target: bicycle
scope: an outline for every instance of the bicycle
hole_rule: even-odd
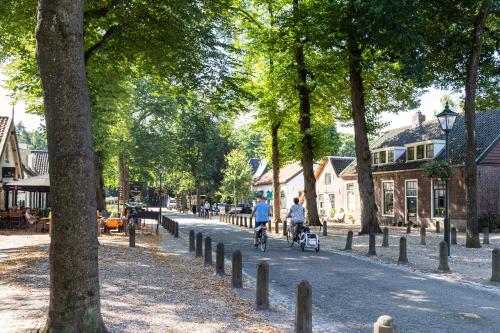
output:
[[[301,245],[299,244],[300,240],[300,236],[299,236],[304,228],[303,223],[302,226],[298,229],[300,230],[296,230],[296,235],[295,239],[292,235],[293,235],[291,228],[288,228],[287,235],[287,239],[288,245],[289,247],[293,247],[294,242],[297,242],[298,245]],[[296,226],[293,227],[296,228]],[[290,225],[291,227],[291,224]]]
[[[267,245],[267,229],[265,224],[260,224],[256,229],[255,227],[256,237],[256,244],[258,248],[260,248],[260,252],[265,252]]]

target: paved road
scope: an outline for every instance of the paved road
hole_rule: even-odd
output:
[[[294,309],[293,297],[296,285],[303,279],[308,280],[313,287],[313,304],[315,308],[315,331],[338,332],[371,332],[373,323],[380,315],[387,314],[393,316],[401,332],[500,332],[500,300],[498,294],[456,283],[430,278],[417,274],[364,260],[327,251],[317,253],[313,251],[300,252],[297,247],[290,249],[284,239],[270,238],[265,254],[252,247],[252,235],[250,230],[213,220],[209,221],[175,214],[175,218],[180,224],[180,229],[185,235],[192,229],[210,236],[214,242],[223,242],[228,256],[237,248],[242,251],[244,270],[254,278],[257,261],[266,260],[270,266],[271,290],[289,298],[289,308]]]

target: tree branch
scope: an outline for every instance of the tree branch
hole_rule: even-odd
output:
[[[84,56],[85,64],[87,64],[90,57],[96,53],[99,49],[103,47],[106,42],[115,34],[119,31],[120,27],[115,25],[113,25],[106,31],[99,41],[95,43],[95,44],[85,51]]]
[[[84,20],[86,21],[89,19],[98,19],[106,16],[109,12],[109,11],[118,5],[119,1],[120,0],[112,0],[109,6],[93,9],[88,10],[84,12]]]

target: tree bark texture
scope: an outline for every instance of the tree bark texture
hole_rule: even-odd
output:
[[[303,168],[304,180],[304,191],[306,202],[308,225],[320,225],[319,217],[316,198],[316,181],[313,166],[313,139],[310,132],[311,126],[311,114],[310,97],[311,91],[307,84],[307,79],[308,71],[306,66],[303,46],[300,33],[296,30],[294,45],[294,54],[297,71],[297,80],[296,89],[300,100],[299,107],[299,118],[300,132],[302,137],[301,148],[302,154],[301,163]],[[299,18],[299,7],[298,0],[293,0],[293,14],[297,22]]]
[[[84,0],[39,0],[36,32],[37,50],[37,57],[44,94],[44,106],[46,122],[49,155],[52,202],[52,234],[50,248],[50,303],[45,332],[106,332],[100,309],[100,304],[96,216],[95,165],[91,131],[90,102],[84,61],[83,18]]]
[[[106,207],[105,198],[104,185],[103,168],[102,161],[98,154],[95,154],[95,159],[96,187],[96,202],[97,210],[103,211],[102,210]]]
[[[349,66],[351,95],[352,113],[355,135],[355,145],[358,179],[358,184],[361,206],[361,229],[360,234],[369,234],[371,231],[379,233],[381,232],[377,219],[377,206],[375,202],[374,189],[374,185],[371,167],[371,154],[367,134],[367,128],[365,114],[364,91],[361,70],[361,52],[355,43],[351,41],[349,48]]]
[[[484,28],[486,19],[492,7],[492,0],[484,0],[474,23],[473,37],[467,67],[465,90],[465,101],[464,105],[466,133],[466,142],[467,148],[465,166],[466,202],[466,212],[467,216],[466,233],[466,247],[471,248],[481,248],[478,228],[477,205],[477,176],[476,153],[475,114],[475,103],[479,65]]]
[[[125,210],[125,204],[128,202],[129,198],[129,174],[126,159],[123,153],[119,153],[119,164],[120,186],[120,193],[119,198],[123,203],[122,209]]]
[[[280,176],[279,150],[278,139],[278,131],[282,123],[278,122],[273,124],[271,129],[272,145],[272,160],[273,182],[273,215],[275,221],[280,220],[281,197]]]

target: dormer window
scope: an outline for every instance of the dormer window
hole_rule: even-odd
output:
[[[393,163],[394,161],[394,150],[388,150],[387,153],[387,162],[389,163]]]
[[[433,140],[424,142],[414,143],[406,145],[406,161],[415,161],[429,159],[433,159],[441,150],[444,146],[444,142],[441,140]]]
[[[380,148],[375,150],[374,151],[372,155],[373,157],[373,165],[392,163],[393,163],[402,155],[405,150],[404,147],[398,147],[395,146],[393,147]]]
[[[407,150],[407,160],[410,161],[415,160],[415,147],[408,147]]]
[[[378,154],[380,154],[380,164],[382,164],[386,163],[386,151],[382,151]]]

